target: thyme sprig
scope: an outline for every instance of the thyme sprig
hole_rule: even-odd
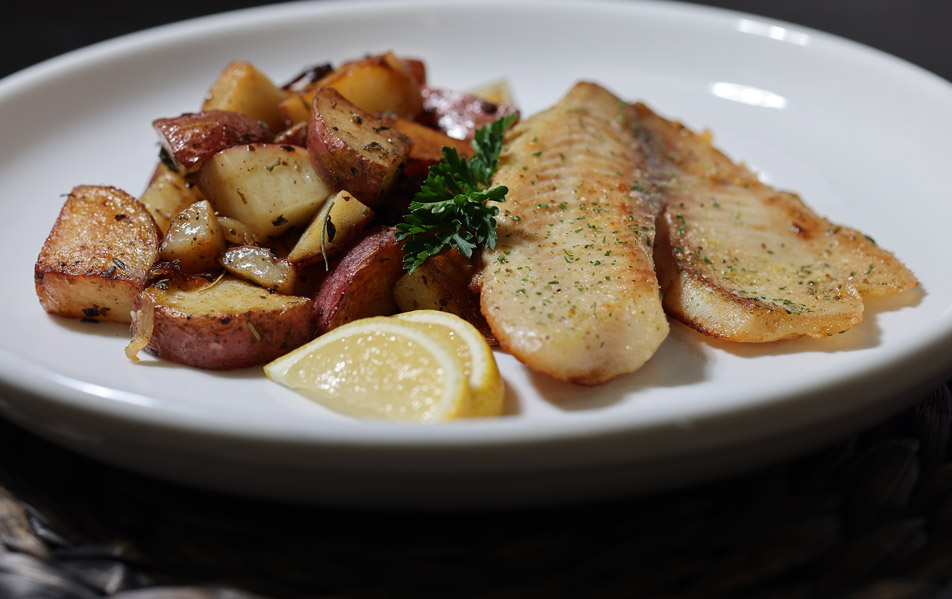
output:
[[[498,164],[504,133],[518,117],[513,113],[476,130],[472,144],[475,154],[470,158],[460,156],[455,148],[444,147],[442,160],[430,168],[426,179],[411,203],[402,223],[397,224],[397,239],[404,242],[404,268],[411,273],[431,256],[435,256],[449,247],[457,249],[468,258],[479,245],[492,249],[496,243],[496,216],[500,210],[487,202],[503,203],[508,189],[504,186],[489,187]]]

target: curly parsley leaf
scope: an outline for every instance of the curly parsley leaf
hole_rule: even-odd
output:
[[[404,268],[411,273],[430,257],[440,253],[448,247],[457,249],[468,258],[479,245],[489,248],[495,248],[497,207],[486,202],[504,202],[508,190],[504,185],[487,189],[498,165],[504,133],[516,119],[517,115],[508,115],[477,130],[472,143],[475,154],[472,158],[461,157],[455,149],[444,147],[442,160],[430,168],[427,178],[411,204],[403,222],[397,225],[397,239],[404,242]]]

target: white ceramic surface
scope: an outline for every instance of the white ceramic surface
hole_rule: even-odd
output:
[[[370,505],[498,505],[591,498],[697,481],[779,459],[868,424],[917,399],[919,393],[952,374],[952,278],[949,273],[948,140],[952,138],[952,84],[892,57],[819,32],[731,12],[666,2],[327,2],[286,4],[196,20],[108,41],[34,67],[0,81],[0,200],[6,225],[0,243],[7,266],[0,345],[0,412],[55,440],[105,460],[179,481],[273,497]],[[40,309],[30,282],[33,262],[68,190],[76,184],[113,184],[137,195],[143,189],[158,155],[151,120],[197,109],[209,83],[231,59],[248,59],[280,83],[311,63],[341,60],[388,49],[426,59],[432,84],[461,89],[505,77],[526,114],[551,104],[578,79],[597,80],[628,99],[643,99],[662,113],[715,132],[718,145],[780,187],[796,190],[821,213],[862,230],[899,255],[920,277],[922,288],[895,299],[870,302],[866,322],[838,338],[747,347],[709,341],[677,324],[659,352],[640,372],[592,389],[557,383],[530,373],[507,355],[497,354],[508,388],[508,414],[499,420],[416,426],[351,421],[328,412],[265,380],[257,369],[219,375],[163,363],[130,364],[124,356],[125,328],[52,319]]]

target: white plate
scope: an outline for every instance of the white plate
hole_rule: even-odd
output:
[[[883,53],[811,30],[734,13],[673,3],[505,2],[297,3],[216,16],[139,33],[82,50],[16,74],[0,83],[0,191],[6,228],[0,242],[8,266],[0,347],[0,411],[50,438],[105,460],[180,481],[272,497],[379,505],[476,505],[571,500],[687,483],[779,459],[868,424],[908,404],[952,372],[952,279],[949,275],[948,139],[952,139],[952,85]],[[123,327],[84,324],[48,317],[39,307],[30,280],[33,262],[66,194],[74,184],[112,184],[139,194],[157,158],[151,119],[197,109],[206,87],[230,59],[247,59],[281,83],[309,63],[341,60],[388,49],[427,60],[431,82],[459,89],[506,77],[526,114],[556,101],[578,79],[598,80],[628,99],[643,99],[661,112],[716,133],[719,145],[781,187],[797,190],[822,214],[862,229],[906,261],[922,280],[921,289],[892,300],[871,302],[864,324],[838,338],[751,347],[712,342],[679,326],[643,370],[596,389],[560,384],[532,374],[506,355],[497,354],[507,383],[508,415],[498,420],[415,427],[351,421],[335,416],[266,381],[256,369],[219,375],[158,362],[132,366],[122,352],[128,336]]]

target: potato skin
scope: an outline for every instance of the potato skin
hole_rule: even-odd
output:
[[[403,243],[396,240],[396,228],[382,226],[367,230],[366,235],[336,260],[314,298],[314,321],[317,333],[322,334],[332,329],[357,319],[366,317],[393,314],[397,309],[393,293],[393,286],[402,273]]]
[[[271,138],[265,125],[251,117],[241,113],[230,111],[215,110],[207,112],[188,113],[172,118],[156,119],[152,124],[158,134],[161,145],[183,173],[195,172],[206,159],[218,152],[232,146],[248,144],[269,142]]]
[[[157,258],[160,233],[147,209],[129,194],[117,188],[102,186],[78,186],[72,190],[40,252],[34,270],[36,292],[42,306],[47,312],[68,318],[129,323],[134,299],[144,286],[148,271]]]
[[[374,208],[396,179],[404,165],[409,151],[409,143],[400,132],[346,100],[338,91],[332,88],[321,88],[314,97],[311,123],[308,129],[307,148],[314,170],[338,189],[346,190],[363,203]]]
[[[463,140],[472,140],[477,129],[498,119],[518,112],[514,107],[490,102],[477,96],[452,90],[424,86],[422,93],[424,109],[419,121],[425,125],[442,131],[452,138]]]
[[[310,324],[311,302],[309,298],[272,294],[250,283],[227,278],[202,290],[160,290],[153,287],[136,297],[132,327],[134,335],[139,334],[140,315],[145,303],[150,302],[153,308],[153,322],[151,334],[145,349],[148,353],[167,360],[200,368],[215,370],[228,370],[262,365],[310,340],[313,336]]]

